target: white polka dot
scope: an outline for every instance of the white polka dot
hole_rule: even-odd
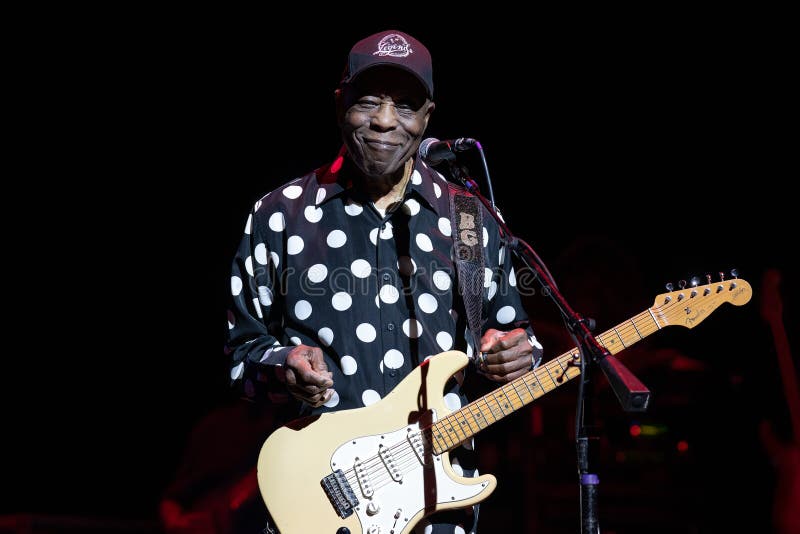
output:
[[[262,312],[261,307],[259,304],[259,298],[253,298],[252,300],[254,309],[255,309],[257,316],[261,319],[263,319],[263,315]]]
[[[411,178],[411,182],[416,185],[420,185],[422,182],[422,177],[418,170],[415,169],[412,174]]]
[[[257,262],[262,265],[268,265],[268,256],[267,249],[264,243],[259,243],[254,250],[254,257]]]
[[[381,239],[385,240],[393,238],[393,227],[392,223],[387,221],[384,226],[379,235]]]
[[[442,217],[438,221],[438,228],[442,234],[449,237],[452,233],[451,222],[448,218]]]
[[[276,232],[282,232],[285,228],[285,220],[284,216],[282,212],[276,212],[269,217],[268,224],[270,229]]]
[[[265,286],[259,286],[258,289],[259,300],[263,306],[271,306],[273,298],[271,290]]]
[[[244,362],[239,363],[239,364],[232,368],[230,375],[232,380],[236,380],[240,378],[243,374],[244,364]]]
[[[507,324],[513,321],[516,314],[515,309],[511,306],[504,306],[497,312],[496,317],[498,322],[502,324]]]
[[[382,286],[379,292],[380,299],[384,302],[388,304],[392,304],[396,302],[399,298],[399,291],[393,285],[387,284]]]
[[[296,346],[303,344],[301,339],[299,337],[295,336],[291,337],[290,336],[290,341]]]
[[[346,355],[340,359],[340,363],[342,371],[345,375],[351,375],[355,374],[358,368],[356,360],[352,356]]]
[[[433,186],[434,192],[437,198],[441,198],[441,194],[442,194],[440,186],[436,183],[434,181]]]
[[[276,252],[272,251],[274,252],[270,252],[270,256],[272,260],[273,265],[277,268],[278,264],[279,266],[280,259]]]
[[[228,324],[229,329],[233,329],[235,326],[235,317],[232,311],[231,310],[227,310],[227,314]]]
[[[449,289],[451,285],[451,280],[447,273],[443,271],[437,271],[433,273],[432,279],[435,287],[442,291],[445,291]]]
[[[377,239],[379,228],[374,228],[376,229],[371,230],[369,234],[369,238],[373,245],[377,245]]]
[[[408,319],[403,322],[402,328],[405,334],[410,338],[419,338],[423,332],[423,328],[421,323],[415,319]]]
[[[492,281],[493,275],[493,273],[491,269],[487,268],[485,268],[484,275],[484,286],[485,288],[489,288]]]
[[[489,240],[489,235],[487,230],[484,226],[483,228],[483,245],[485,248],[488,244]]]
[[[346,213],[351,216],[356,216],[362,213],[363,209],[362,205],[358,203],[351,200],[348,200],[344,208]]]
[[[422,293],[418,298],[418,304],[420,309],[424,312],[430,314],[435,312],[438,307],[438,303],[435,297],[428,293]]]
[[[430,252],[434,249],[431,241],[429,237],[424,234],[420,233],[416,235],[415,241],[418,247],[422,250],[426,252]]]
[[[351,263],[350,269],[354,276],[358,278],[366,278],[370,275],[372,270],[371,266],[367,260],[361,259],[357,259]]]
[[[440,179],[446,183],[447,181],[445,177],[439,172],[438,171],[434,171],[438,177]]]
[[[330,346],[333,340],[334,336],[333,330],[327,327],[324,327],[318,331],[318,338],[322,344],[326,346]]]
[[[468,450],[474,450],[474,438],[470,438],[469,440],[462,444],[463,448],[467,449]],[[476,477],[477,475],[477,470],[476,472]]]
[[[404,356],[399,350],[395,349],[391,349],[384,354],[383,362],[387,368],[394,369],[398,369],[402,367],[404,362]]]
[[[324,403],[324,406],[331,408],[337,406],[340,400],[340,398],[338,393],[335,389],[334,391],[333,389],[331,397],[328,401]]]
[[[413,531],[413,534],[432,534],[433,530],[433,525],[428,520],[424,520],[417,524]]]
[[[457,475],[462,476],[464,475],[463,469],[460,464],[460,463],[457,458],[452,458],[451,461],[451,466],[453,470]]]
[[[380,308],[380,304],[379,295],[376,295],[375,300],[376,307]]]
[[[409,199],[404,202],[402,208],[403,212],[410,216],[416,215],[420,210],[420,205],[418,201],[414,199]]]
[[[303,239],[299,236],[295,235],[288,238],[287,243],[287,253],[290,255],[295,255],[299,253],[303,250],[304,246]]]
[[[466,534],[464,529],[460,526],[456,525],[454,529],[454,530],[453,534]]]
[[[367,389],[362,394],[362,401],[365,406],[368,406],[380,401],[381,397],[377,391],[371,389]]]
[[[316,204],[318,204],[322,202],[325,199],[327,191],[323,188],[319,188],[316,195]]]
[[[323,264],[315,264],[308,268],[307,276],[310,282],[315,283],[319,283],[323,281],[326,277],[328,273],[327,267]]]
[[[308,301],[300,300],[295,305],[294,309],[295,315],[298,319],[303,320],[307,319],[311,315],[312,311],[311,305]]]
[[[323,214],[322,209],[314,206],[307,206],[304,211],[304,216],[308,221],[312,223],[316,223],[320,221]]]
[[[247,219],[246,224],[244,231],[245,234],[249,235],[251,234],[252,222],[252,214],[250,214]]]
[[[509,274],[509,284],[514,288],[517,284],[516,276],[513,267],[512,268]]]
[[[413,259],[408,256],[401,256],[398,260],[398,269],[401,274],[409,277],[415,273],[417,268],[416,264]]]
[[[453,337],[448,333],[443,331],[436,334],[436,338],[437,344],[441,347],[443,351],[447,351],[451,349],[453,345]]]
[[[344,292],[339,292],[334,294],[331,301],[333,308],[339,311],[343,311],[349,309],[352,304],[352,297],[348,293]]]
[[[302,187],[296,185],[292,185],[285,188],[283,191],[284,196],[290,199],[295,199],[299,197],[302,193]]]
[[[499,265],[502,266],[504,261],[505,251],[505,247],[503,246],[501,246],[499,250]]]
[[[538,349],[543,349],[542,343],[538,342],[538,341],[536,337],[532,335],[532,336],[529,337],[528,341],[531,346]]]
[[[253,265],[253,260],[252,256],[248,256],[245,261],[245,269],[248,274],[252,277],[254,276]]]
[[[243,285],[241,278],[237,276],[231,276],[231,291],[233,296],[238,296],[241,292]]]
[[[254,204],[254,211],[256,211],[257,212],[260,208],[261,207],[263,198],[265,198],[270,195],[268,194],[263,197]]]
[[[488,293],[488,300],[492,300],[496,294],[498,287],[497,283],[495,281],[491,281]]]
[[[461,408],[461,401],[458,395],[454,393],[449,393],[444,396],[444,403],[452,412]]]
[[[346,234],[342,231],[337,229],[330,232],[327,237],[327,243],[329,247],[334,248],[338,248],[342,246],[346,243],[347,239]]]
[[[474,353],[474,350],[472,345],[473,344],[468,342],[467,345],[466,349],[466,353],[467,357],[471,359]]]
[[[371,324],[367,323],[362,323],[357,326],[356,330],[356,334],[359,339],[364,342],[369,343],[376,339],[376,330]]]

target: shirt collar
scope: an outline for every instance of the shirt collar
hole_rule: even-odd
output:
[[[416,197],[424,201],[430,209],[441,216],[445,215],[449,212],[448,197],[449,199],[448,183],[442,175],[426,164],[419,158],[415,158],[412,175],[405,193],[405,198]],[[324,196],[318,194],[315,205],[318,207],[343,194],[353,197],[353,184],[343,171],[346,149],[343,145],[335,160],[330,164],[320,168],[315,171],[317,182],[320,188],[325,190]]]

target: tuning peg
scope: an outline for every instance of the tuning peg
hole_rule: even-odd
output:
[[[694,287],[698,286],[700,282],[700,278],[697,276],[693,276],[690,280],[690,284],[693,288]]]
[[[667,291],[672,292],[674,288],[674,287],[673,283],[669,282],[665,285]]]
[[[681,290],[685,288],[687,284],[686,280],[682,280],[679,280],[678,285]]]
[[[731,269],[730,273],[733,278],[738,278],[738,270],[734,268],[735,269]]]
[[[711,284],[712,280],[712,278],[710,274],[706,274],[707,284]]]
[[[725,273],[722,271],[719,272],[720,280],[720,281],[724,281],[725,279]]]

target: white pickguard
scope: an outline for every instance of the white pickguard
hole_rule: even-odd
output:
[[[370,534],[401,534],[410,530],[409,521],[426,507],[425,493],[427,488],[430,512],[436,503],[456,503],[473,498],[485,490],[488,484],[465,485],[455,480],[457,476],[449,465],[449,454],[435,455],[430,452],[425,460],[430,467],[425,467],[409,441],[409,435],[418,435],[420,431],[419,424],[413,424],[389,433],[357,437],[339,446],[331,457],[331,470],[351,471],[351,487],[360,501],[355,510],[364,532]],[[391,452],[384,459],[380,453],[382,447]],[[355,475],[356,470],[361,472],[360,478]]]

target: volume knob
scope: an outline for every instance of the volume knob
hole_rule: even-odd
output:
[[[377,514],[380,510],[380,505],[378,504],[374,501],[370,501],[367,506],[366,509],[366,513],[371,516]]]

